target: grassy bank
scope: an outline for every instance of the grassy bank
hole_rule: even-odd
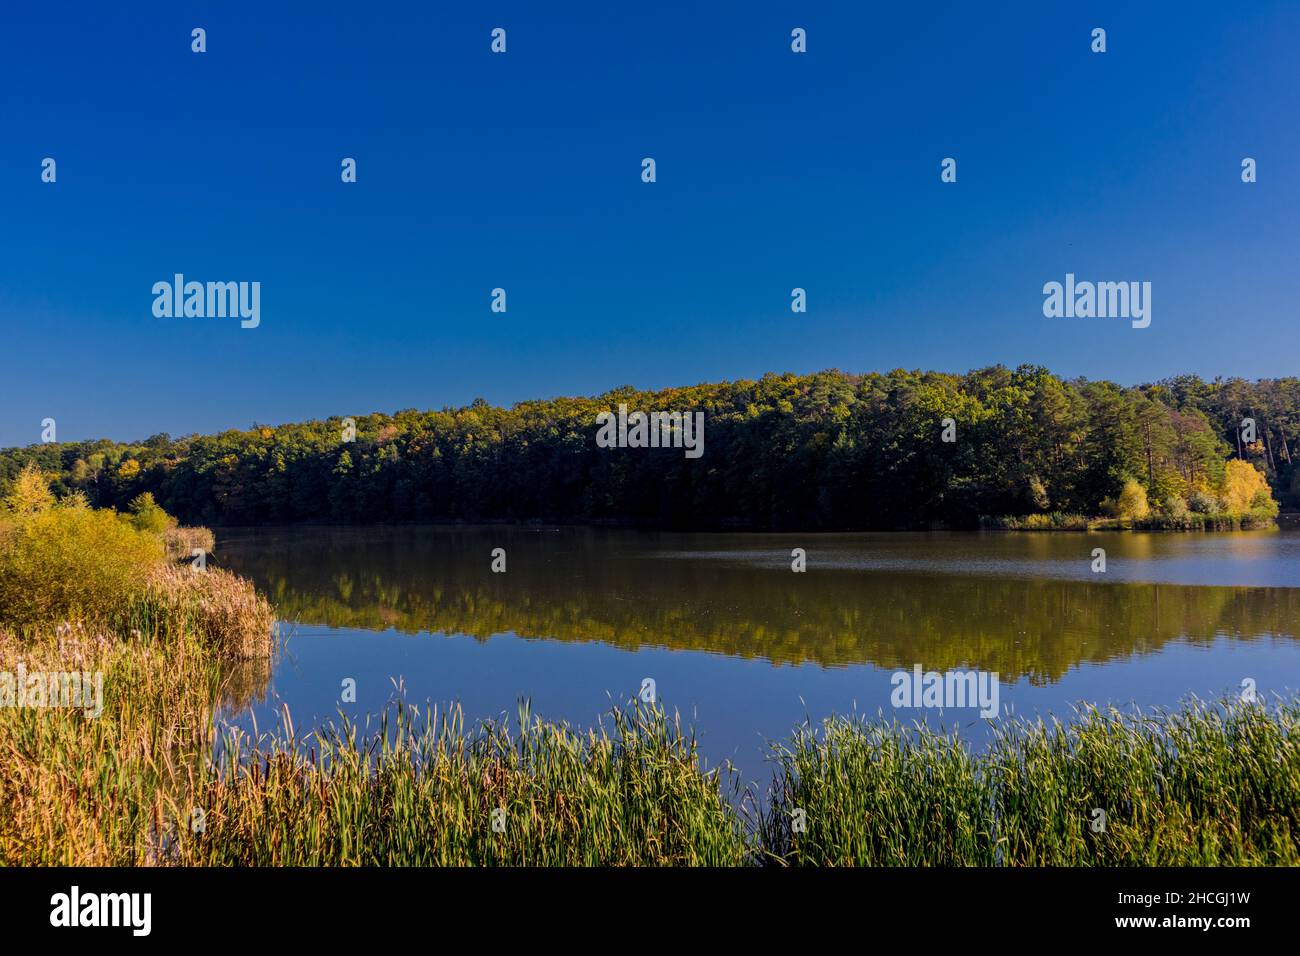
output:
[[[146,496],[127,513],[92,508],[78,495],[55,502],[45,476],[31,468],[22,474],[0,508],[0,863],[27,865],[151,864],[176,859],[166,836],[176,820],[186,819],[207,784],[217,702],[242,703],[252,685],[266,678],[274,645],[274,612],[246,581],[222,571],[197,572],[168,560],[172,540],[211,549],[211,532],[180,528]],[[45,675],[69,675],[98,685],[93,716],[86,707],[18,705],[19,675],[41,687]]]

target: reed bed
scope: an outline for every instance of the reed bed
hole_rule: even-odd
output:
[[[759,824],[764,860],[789,865],[844,866],[994,865],[996,858],[989,820],[990,792],[975,758],[961,739],[929,730],[857,717],[831,717],[818,729],[806,724],[797,730],[791,742],[773,748],[777,771],[768,811]]]
[[[249,681],[267,675],[275,639],[273,610],[248,582],[222,571],[198,572],[166,563],[163,533],[151,528],[171,520],[148,500],[131,516],[89,508],[79,495],[55,502],[45,477],[35,468],[26,470],[0,508],[0,863],[23,865],[145,865],[176,861],[175,835],[184,831],[195,809],[194,795],[208,789],[216,702],[247,699]],[[36,687],[75,676],[77,694],[36,703],[15,692],[35,675]]]
[[[20,662],[30,670],[103,672],[103,712],[93,718],[80,709],[0,707],[0,865],[154,865],[175,859],[166,841],[177,820],[189,820],[195,792],[210,769],[212,703],[221,678],[209,651],[189,641],[177,641],[165,648],[75,626],[45,640],[0,632],[0,671],[14,673]]]
[[[309,750],[293,739],[291,725],[256,741],[232,732],[224,741],[221,773],[214,777],[204,799],[212,806],[205,833],[181,843],[179,861],[191,865],[467,865],[683,865],[736,866],[751,856],[745,835],[724,790],[727,773],[701,770],[694,739],[661,711],[642,708],[613,711],[612,726],[580,733],[564,725],[541,722],[522,705],[515,734],[505,723],[490,722],[467,732],[460,710],[430,711],[400,703],[367,735],[350,721],[313,735]]]
[[[1172,713],[1143,714],[1080,708],[1069,723],[1013,723],[999,730],[987,764],[995,792],[994,810],[1006,860],[1013,865],[1159,866],[1300,865],[1300,700],[1271,707],[1234,701],[1213,704],[1195,701]],[[1088,822],[1097,809],[1105,813],[1105,828],[1095,832]]]
[[[166,558],[172,562],[191,559],[196,549],[207,553],[213,552],[215,547],[215,537],[212,531],[205,527],[195,526],[193,527],[176,527],[168,528],[162,532],[162,540],[164,545]]]
[[[247,580],[224,570],[214,569],[199,572],[189,567],[161,564],[151,568],[140,591],[133,595],[119,624],[120,629],[153,641],[165,642],[175,635],[192,636],[224,658],[239,659],[269,658],[275,646],[275,614],[269,603]]]
[[[1125,866],[1300,865],[1300,698],[1268,704],[1227,700],[1211,703],[1192,701],[1174,712],[1130,713],[1081,706],[1070,721],[999,721],[988,749],[975,755],[955,737],[925,728],[842,718],[827,720],[820,733],[806,726],[776,752],[778,770],[769,811],[759,824],[764,860],[788,865]],[[803,810],[803,830],[794,827],[797,810]]]

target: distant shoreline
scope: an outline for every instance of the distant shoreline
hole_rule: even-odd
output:
[[[1138,388],[1057,376],[1041,366],[986,367],[963,374],[899,370],[861,375],[832,370],[809,375],[769,373],[757,380],[706,383],[651,391],[622,387],[598,396],[531,401],[500,409],[480,399],[458,408],[338,417],[177,439],[162,433],[139,443],[57,442],[51,419],[39,445],[0,451],[0,495],[29,464],[52,476],[56,499],[81,493],[93,507],[122,509],[145,493],[185,524],[215,527],[320,521],[334,523],[565,520],[653,528],[828,531],[969,528],[992,525],[1009,529],[1097,528],[1102,515],[1154,531],[1265,525],[1280,511],[1300,506],[1300,380],[1206,382],[1189,375]]]
[[[1162,531],[1177,532],[1213,532],[1258,531],[1281,527],[1281,517],[1267,518],[1250,515],[1211,515],[1193,514],[1179,518],[1162,514],[1140,519],[1133,519],[1098,516],[1032,514],[1021,516],[981,517],[980,530],[1003,531],[1057,531],[1072,532],[1125,531],[1148,532]]]

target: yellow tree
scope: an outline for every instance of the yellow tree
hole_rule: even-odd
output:
[[[1140,483],[1132,479],[1127,479],[1124,484],[1118,502],[1117,510],[1120,518],[1137,519],[1145,518],[1150,511],[1146,490]]]
[[[50,489],[50,478],[33,463],[29,463],[21,471],[5,499],[5,503],[9,511],[16,514],[28,515],[45,511],[54,505],[54,497]]]
[[[1272,500],[1270,489],[1263,474],[1248,462],[1237,459],[1226,462],[1223,488],[1221,496],[1225,503],[1225,509],[1231,514],[1241,514],[1258,507],[1266,507]]]

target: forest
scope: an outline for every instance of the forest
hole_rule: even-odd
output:
[[[1208,515],[1267,521],[1300,498],[1300,378],[1252,380],[1181,376],[1138,386],[1057,377],[1045,368],[995,366],[960,374],[914,371],[860,374],[831,370],[805,375],[767,373],[763,378],[644,391],[625,386],[599,396],[526,401],[504,409],[479,399],[464,407],[351,416],[174,438],[160,433],[137,443],[103,440],[40,444],[0,451],[0,495],[30,463],[52,476],[55,495],[83,494],[93,506],[125,509],[144,492],[183,523],[221,526],[296,523],[527,521],[610,523],[685,529],[855,530],[972,527],[999,515],[1068,525],[1068,516],[1109,516],[1187,526]],[[597,447],[597,416],[622,404],[633,410],[704,413],[706,454],[694,460],[671,448]]]

